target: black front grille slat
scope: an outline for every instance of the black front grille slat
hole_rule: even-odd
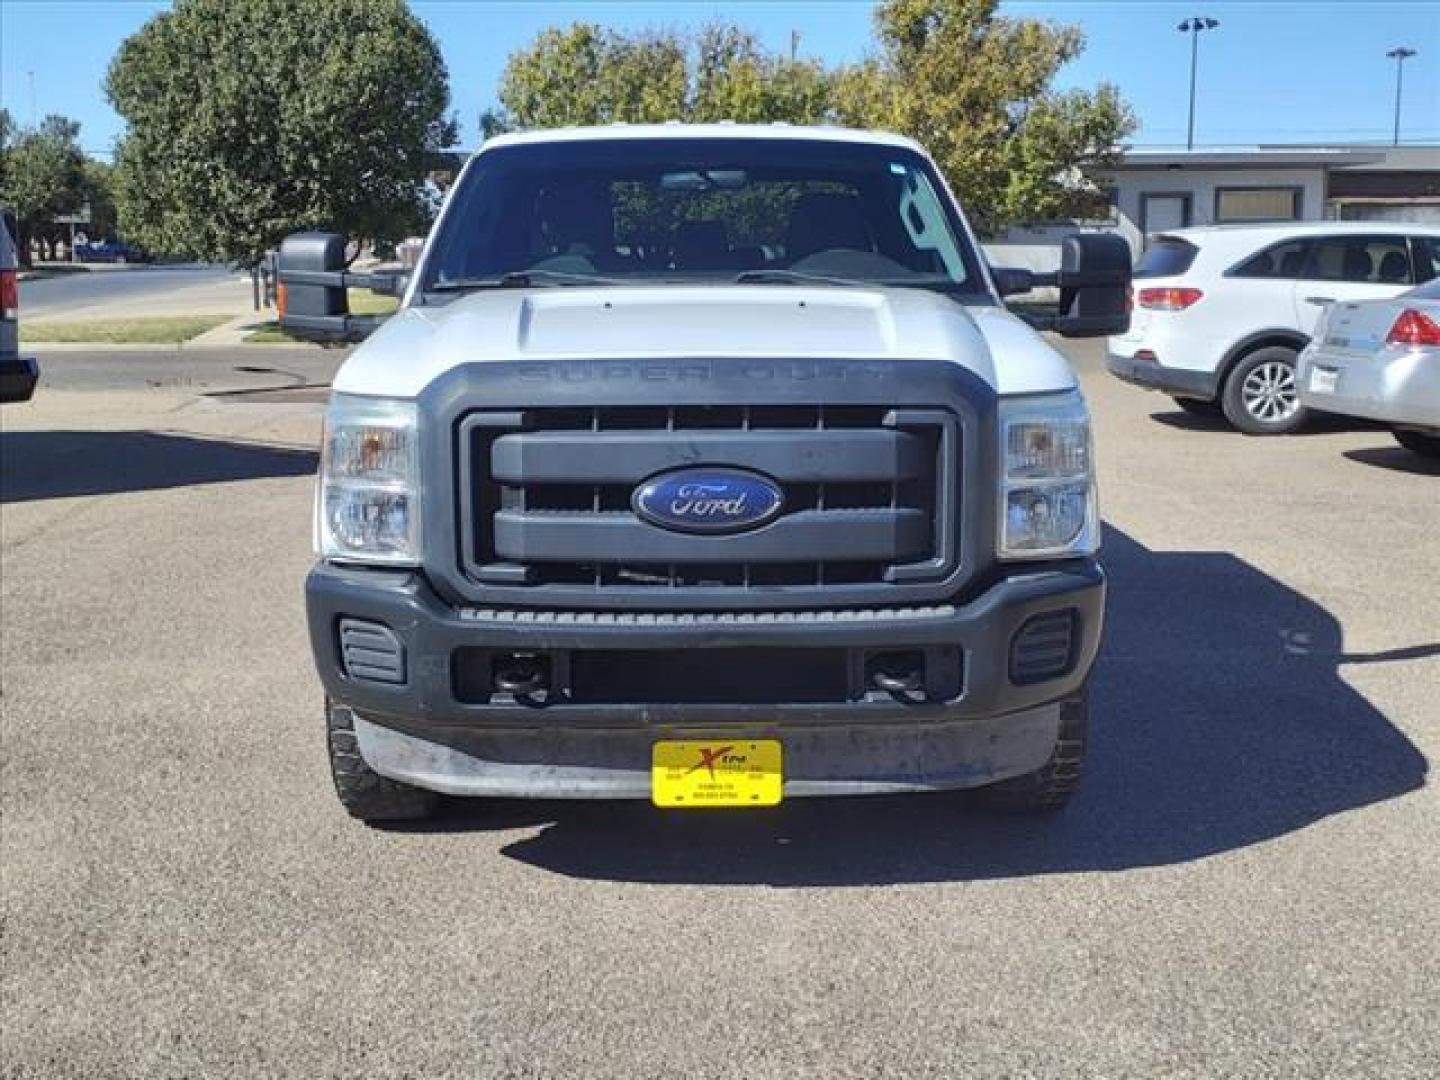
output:
[[[735,431],[677,429],[683,436],[667,430],[601,430],[593,431],[546,430],[502,435],[494,441],[490,457],[490,476],[504,483],[523,483],[529,486],[574,484],[637,483],[667,469],[716,464],[752,469],[785,483],[885,483],[931,475],[933,468],[933,446],[922,434],[888,429],[752,430],[743,436]]]
[[[462,422],[461,447],[468,447],[469,506],[478,512],[461,529],[469,528],[467,573],[480,584],[555,586],[600,593],[702,590],[705,595],[744,590],[763,606],[768,597],[812,592],[821,604],[826,591],[866,586],[884,590],[902,582],[941,580],[956,564],[954,523],[944,521],[958,503],[959,430],[953,415],[937,409],[896,410],[887,406],[805,404],[633,406],[531,409],[490,420],[474,412]],[[635,488],[649,477],[674,469],[702,466],[748,469],[772,478],[784,491],[782,514],[763,528],[720,536],[672,532],[642,521],[630,509]]]
[[[763,529],[727,535],[697,535],[660,530],[626,511],[615,509],[587,512],[501,510],[493,516],[494,548],[500,558],[523,562],[579,561],[612,552],[631,553],[657,560],[709,564],[743,561],[758,562],[792,562],[797,551],[809,551],[840,559],[909,562],[927,555],[931,539],[931,523],[925,512],[915,508],[807,510],[784,515]]]

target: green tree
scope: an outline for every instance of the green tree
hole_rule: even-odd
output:
[[[49,115],[36,127],[22,129],[6,137],[5,162],[0,182],[0,202],[11,208],[16,216],[18,229],[17,244],[21,261],[29,266],[31,239],[43,236],[53,244],[58,237],[45,231],[55,216],[76,212],[85,200],[85,157],[78,144],[80,124],[59,115]]]
[[[1115,162],[1119,144],[1134,128],[1133,116],[1112,86],[1058,93],[1050,89],[1057,71],[1084,48],[1080,30],[1035,19],[1001,16],[997,0],[885,0],[876,9],[877,56],[865,62],[836,69],[766,51],[751,32],[719,21],[692,33],[665,31],[630,36],[585,22],[546,31],[508,60],[499,88],[500,109],[481,116],[486,137],[506,129],[677,119],[808,123],[835,122],[909,133],[930,150],[981,229],[995,230],[1011,221],[1093,213],[1104,200],[1090,176]]]
[[[1058,70],[1082,51],[1084,42],[1080,29],[1029,18],[1012,18],[998,14],[998,0],[882,0],[874,17],[881,55],[837,74],[834,100],[836,117],[849,124],[894,128],[926,144],[980,228],[994,230],[1008,222],[1091,212],[1102,197],[1088,177],[1115,163],[1121,141],[1134,130],[1134,117],[1113,86],[1057,93],[1049,88]]]
[[[0,107],[0,192],[3,192],[8,170],[9,154],[12,141],[16,133],[16,127],[9,111]]]
[[[712,23],[693,33],[669,30],[628,34],[585,22],[562,29],[546,29],[526,48],[511,55],[502,74],[499,91],[501,110],[482,114],[481,129],[488,136],[515,126],[526,129],[621,122],[706,121],[710,120],[820,122],[829,112],[829,77],[819,64],[782,58],[765,52],[751,33],[728,24]]]
[[[449,109],[447,73],[436,42],[401,0],[179,0],[122,44],[105,80],[108,97],[130,126],[118,149],[114,184],[121,226],[127,237],[151,248],[252,267],[289,231],[326,226],[387,243],[420,229],[432,209],[426,179],[457,134]]]
[[[84,204],[90,208],[90,222],[85,228],[91,239],[115,237],[118,231],[118,214],[113,191],[113,167],[96,159],[87,159],[84,164]]]
[[[492,130],[514,126],[536,128],[628,122],[654,122],[680,118],[686,110],[687,72],[684,40],[674,32],[653,32],[630,36],[589,23],[576,23],[567,29],[545,29],[528,48],[511,55],[502,74],[499,94],[504,113],[490,113],[481,125]]]

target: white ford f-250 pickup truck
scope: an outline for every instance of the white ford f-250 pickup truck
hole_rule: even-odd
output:
[[[459,176],[411,274],[347,274],[342,236],[316,232],[287,237],[279,257],[286,327],[302,335],[353,339],[374,326],[347,311],[345,287],[359,283],[403,296],[400,308],[339,369],[326,417],[314,528],[319,559],[305,585],[313,652],[326,692],[330,758],[341,802],[362,820],[417,818],[447,795],[650,799],[665,807],[767,806],[792,796],[982,788],[999,804],[1036,811],[1062,807],[1079,779],[1105,590],[1088,415],[1071,366],[1000,298],[1044,283],[1060,288],[1059,314],[1030,321],[1075,337],[1121,332],[1128,321],[1129,251],[1115,236],[1068,237],[1056,275],[991,268],[933,162],[908,138],[835,129],[722,125],[620,126],[511,135],[489,140]]]

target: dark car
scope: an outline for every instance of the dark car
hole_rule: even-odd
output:
[[[153,261],[153,257],[147,252],[122,240],[101,240],[75,244],[74,260],[79,262],[102,263],[147,263]]]
[[[21,357],[19,353],[18,314],[18,282],[16,250],[7,225],[0,219],[0,402],[27,401],[32,396],[38,377],[38,366],[33,358]]]

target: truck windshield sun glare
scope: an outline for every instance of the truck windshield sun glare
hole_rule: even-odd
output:
[[[323,559],[392,565],[417,565],[420,560],[420,495],[416,408],[414,402],[338,394],[333,395],[326,417],[316,508],[316,549]]]

